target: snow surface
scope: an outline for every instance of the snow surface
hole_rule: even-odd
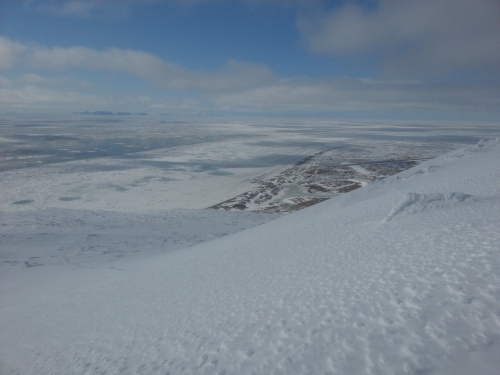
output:
[[[1,236],[2,249],[0,253],[0,268],[2,272],[17,272],[11,268],[58,265],[74,265],[82,267],[107,268],[116,258],[141,258],[175,251],[233,233],[275,219],[278,215],[259,214],[247,212],[228,212],[208,210],[177,210],[134,212],[95,211],[70,209],[50,208],[46,209],[2,213]]]
[[[176,252],[141,259],[125,258],[108,262],[106,268],[90,268],[56,264],[37,267],[15,267],[0,276],[0,374],[404,374],[499,374],[500,364],[500,140],[493,140],[447,154],[391,177],[257,227]],[[35,225],[26,227],[28,236],[39,230]],[[60,242],[72,237],[62,232]],[[114,228],[112,238],[119,236],[120,229]]]

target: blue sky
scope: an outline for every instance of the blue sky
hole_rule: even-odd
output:
[[[4,113],[65,113],[103,110],[175,114],[198,114],[296,116],[346,118],[437,119],[441,120],[498,121],[500,117],[500,5],[497,0],[370,0],[364,1],[274,0],[4,0],[0,2],[0,110]]]

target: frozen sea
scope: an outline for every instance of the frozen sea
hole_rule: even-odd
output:
[[[57,118],[0,118],[0,210],[4,212],[54,207],[59,208],[122,211],[179,209],[204,209],[252,189],[257,181],[268,179],[294,164],[325,150],[335,150],[348,156],[349,160],[359,155],[370,158],[411,151],[414,156],[431,158],[465,145],[475,143],[481,139],[500,136],[498,124],[415,123],[264,119],[234,120],[222,118],[189,118],[172,119],[167,116],[158,118],[118,116],[73,116]]]

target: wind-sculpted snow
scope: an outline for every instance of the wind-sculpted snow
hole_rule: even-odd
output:
[[[386,179],[259,226],[180,251],[143,260],[116,261],[115,266],[124,270],[72,268],[68,266],[36,267],[19,267],[1,279],[0,330],[0,349],[3,372],[9,374],[356,374],[390,374],[497,375],[500,368],[500,188],[500,145],[489,143],[473,154],[470,148],[452,157],[443,156]],[[432,173],[415,173],[431,166]]]
[[[431,194],[420,194],[411,192],[407,194],[393,209],[384,221],[385,222],[389,222],[396,216],[402,214],[413,214],[426,211],[433,209],[438,209],[455,205],[456,204],[468,201],[474,201],[474,197],[470,194],[458,193],[456,192],[448,194],[435,193]]]
[[[480,140],[477,144],[472,147],[463,148],[449,153],[447,157],[449,159],[467,157],[474,156],[478,153],[486,150],[496,145],[500,145],[500,138],[491,139],[487,140],[484,139]]]

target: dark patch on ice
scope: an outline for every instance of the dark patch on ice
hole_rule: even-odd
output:
[[[208,172],[209,175],[220,176],[226,176],[233,175],[233,173],[225,171],[216,170]]]
[[[29,204],[34,202],[34,200],[28,199],[24,199],[26,200],[22,200],[11,203],[13,204],[20,205]]]
[[[65,140],[74,141],[79,140],[79,138],[71,136],[61,135],[56,135],[48,134],[46,135],[19,135],[11,136],[12,139],[14,139],[26,141],[47,141],[49,142]],[[29,125],[32,126],[34,125]]]
[[[165,177],[161,177],[159,180],[163,182],[167,182],[176,181],[176,179],[172,178]]]
[[[359,184],[361,183],[355,182],[351,184],[340,188],[336,190],[340,193],[346,193],[359,188],[363,185]]]
[[[35,262],[31,263],[27,261],[26,262],[25,260],[24,265],[29,268],[39,266],[43,266],[43,264],[37,263]]]
[[[59,200],[64,201],[72,201],[81,199],[81,197],[60,197]]]

